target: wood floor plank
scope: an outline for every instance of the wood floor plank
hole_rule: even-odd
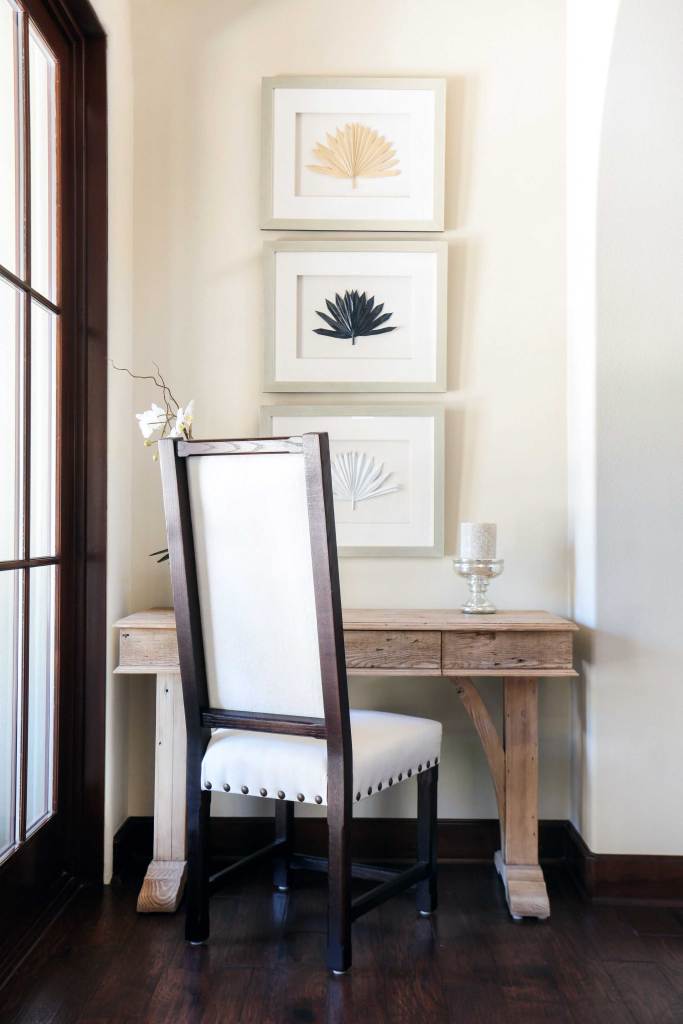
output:
[[[254,971],[246,994],[240,1024],[282,1024],[286,1022],[300,1022],[304,1024],[323,1024],[326,1020],[328,974],[322,965],[315,969],[301,967],[270,971]]]
[[[461,1024],[465,1022],[469,1024],[505,1024],[507,1009],[503,995],[498,985],[492,982],[485,981],[478,984],[466,985],[446,983],[445,992],[449,1013],[449,1020],[454,1024]]]
[[[390,1024],[391,995],[386,992],[384,976],[368,970],[354,968],[346,977],[329,979],[327,993],[327,1024],[353,1024],[363,1022],[367,1024]]]
[[[683,937],[656,936],[651,938],[647,945],[652,959],[660,965],[669,982],[675,989],[679,995],[683,996]]]
[[[559,990],[565,1000],[570,1003],[598,1003],[602,1005],[620,1002],[620,997],[605,965],[599,960],[590,959],[584,955],[584,950],[574,942],[571,930],[567,928],[548,932],[547,952],[548,962],[551,966]]]
[[[595,907],[583,902],[559,870],[548,872],[554,911],[549,922],[511,922],[498,879],[490,865],[459,865],[440,868],[439,909],[431,918],[420,918],[415,911],[414,893],[404,893],[358,920],[353,929],[353,970],[343,978],[333,978],[325,968],[326,886],[324,877],[306,872],[296,873],[289,894],[273,893],[267,867],[238,877],[211,901],[211,942],[192,948],[183,939],[183,915],[136,915],[134,883],[81,891],[0,996],[0,1023],[9,1024],[318,1024],[683,1024],[683,936],[680,913],[659,908]]]
[[[640,906],[629,908],[620,908],[620,916],[629,927],[640,936],[664,936],[677,937],[683,939],[683,916],[678,912],[669,908]]]
[[[141,1021],[145,1018],[151,998],[179,943],[179,937],[175,931],[169,936],[169,929],[156,927],[157,922],[152,919],[152,927],[136,929],[131,938],[110,960],[108,965],[77,1018],[77,1024],[87,1024],[103,1020],[116,1019],[116,1013],[124,1009],[128,1021]]]
[[[511,1001],[506,1000],[503,1019],[506,1024],[553,1024],[574,1024],[568,1008],[563,1004],[549,1004],[519,1000]]]
[[[620,908],[608,906],[595,906],[586,905],[580,914],[562,914],[558,919],[576,947],[580,948],[586,958],[604,962],[642,962],[648,960],[646,943],[643,937],[637,933],[624,917]]]
[[[655,963],[609,963],[607,968],[623,1001],[638,1024],[680,1024],[683,1019],[683,999],[676,991],[659,965]]]
[[[251,968],[227,968],[222,964],[219,968],[194,970],[187,967],[172,967],[163,972],[150,1000],[144,1020],[145,1024],[168,1024],[172,1021],[176,1024],[240,1024],[253,972]]]
[[[436,1024],[445,1024],[449,1019],[449,1008],[437,955],[438,944],[431,919],[417,916],[414,893],[404,893],[378,908],[382,940],[380,959],[384,973],[387,998],[387,1015],[392,1024],[412,1024],[421,1019]]]
[[[603,1002],[599,1000],[587,999],[581,999],[568,1004],[568,1010],[573,1024],[637,1024],[636,1020],[627,1007],[622,1001],[611,1001]]]

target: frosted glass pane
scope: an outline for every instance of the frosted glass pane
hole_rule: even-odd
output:
[[[20,506],[21,490],[19,470],[19,461],[21,446],[21,366],[22,336],[21,315],[23,298],[15,288],[0,278],[0,407],[3,419],[2,438],[0,445],[0,478],[2,493],[0,500],[0,561],[15,559],[20,556]]]
[[[19,605],[18,601],[21,573],[14,571],[0,572],[0,856],[13,844],[15,835],[16,719],[19,638]]]
[[[0,138],[2,142],[0,146],[0,263],[16,274],[20,273],[18,254],[18,244],[21,219],[19,209],[19,189],[20,171],[18,145],[18,81],[17,64],[18,20],[15,8],[8,0],[0,0]]]
[[[55,300],[56,215],[55,84],[55,61],[45,43],[32,25],[29,32],[30,158],[31,188],[31,285],[50,299]]]
[[[29,637],[27,786],[26,799],[26,826],[28,831],[51,809],[52,793],[53,712],[54,700],[54,565],[30,570]]]
[[[56,468],[55,445],[56,367],[56,316],[34,301],[31,316],[31,427],[30,448],[31,460],[30,477],[31,481],[30,542],[31,558],[54,554],[55,544],[55,486]]]

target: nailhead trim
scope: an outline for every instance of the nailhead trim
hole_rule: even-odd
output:
[[[278,789],[277,794],[278,799],[284,800],[286,796],[284,791]],[[322,796],[316,794],[315,799],[316,804],[320,805],[324,802]],[[224,783],[222,788],[227,793],[231,792],[231,787],[229,783]],[[204,785],[205,790],[212,790],[212,783],[207,780]],[[240,790],[244,795],[248,795],[249,791],[247,786],[243,785]],[[261,797],[267,797],[267,790],[263,787],[259,790]],[[304,802],[305,798],[304,794],[298,793],[296,799],[300,802]],[[401,782],[404,776],[403,772],[399,772],[397,776],[397,781]],[[380,781],[377,786],[377,792],[381,791],[384,784]],[[393,786],[394,782],[393,776],[388,779],[389,787]],[[406,774],[409,779],[412,775],[413,769],[409,768]],[[356,801],[362,800],[360,791],[356,793]],[[372,795],[373,790],[371,786],[367,790],[367,796]],[[425,766],[428,770],[431,766],[431,761],[427,760]],[[418,764],[417,771],[420,772],[423,770],[423,764]],[[435,757],[433,762],[435,766],[439,763],[439,758]]]
[[[413,773],[413,768],[408,768],[406,774],[406,778],[411,778]],[[399,772],[397,776],[397,781],[400,782],[404,779],[404,772]],[[390,777],[388,781],[389,788],[394,785],[394,778]],[[424,768],[429,769],[432,764],[431,760],[427,760]],[[377,792],[381,791],[384,784],[380,781],[377,786]],[[367,796],[372,795],[373,789],[370,785],[367,790]],[[355,797],[356,801],[361,801],[361,794],[359,790]],[[417,772],[422,772],[424,766],[420,763],[417,768]],[[435,767],[439,763],[439,758],[435,757],[433,763]],[[322,798],[315,796],[316,803],[322,803]],[[303,797],[300,793],[297,798],[302,801]],[[281,790],[278,794],[282,799],[283,795]]]

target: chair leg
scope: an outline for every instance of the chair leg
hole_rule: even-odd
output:
[[[188,785],[187,827],[188,831],[188,873],[186,889],[186,917],[185,936],[188,941],[194,944],[205,942],[209,936],[209,870],[208,831],[210,812],[211,793],[193,786],[191,793]]]
[[[438,767],[435,765],[418,776],[417,844],[418,860],[429,864],[429,876],[417,884],[417,910],[424,916],[431,914],[437,907],[437,812]]]
[[[287,891],[289,887],[289,860],[291,849],[294,805],[292,801],[282,801],[278,800],[275,805],[275,839],[284,841],[283,845],[275,856],[273,864],[273,885],[281,892]]]
[[[329,969],[338,974],[346,972],[351,966],[352,958],[351,935],[351,856],[350,835],[352,820],[352,812],[350,802],[343,799],[329,803],[328,810],[328,933],[327,964]]]

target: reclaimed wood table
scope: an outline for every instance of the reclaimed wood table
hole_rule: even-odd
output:
[[[348,675],[437,676],[450,681],[468,713],[484,749],[495,791],[501,831],[501,845],[494,862],[503,882],[511,916],[548,918],[550,909],[544,877],[538,861],[538,678],[573,677],[573,632],[578,628],[572,621],[544,612],[522,611],[473,616],[450,610],[346,610],[343,617]],[[156,727],[154,853],[138,898],[139,912],[175,912],[182,896],[186,870],[185,775],[186,744],[184,714],[173,609],[155,609],[130,615],[114,623],[120,634],[119,674],[156,676]],[[504,729],[501,737],[472,679],[479,677],[502,677],[504,690]]]

